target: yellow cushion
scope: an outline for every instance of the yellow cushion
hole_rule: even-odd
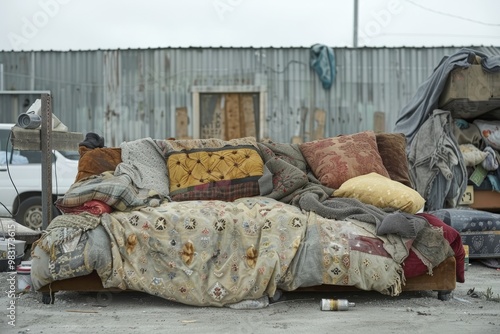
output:
[[[333,194],[334,197],[340,197],[355,198],[364,203],[373,205],[380,208],[395,208],[408,213],[415,214],[424,207],[425,201],[423,197],[418,192],[403,184],[376,173],[371,173],[355,177],[348,180],[341,185],[339,189],[335,190]]]
[[[259,195],[258,179],[263,175],[263,160],[255,147],[249,146],[228,146],[221,148],[196,149],[172,153],[168,155],[167,164],[170,189],[170,194],[173,200],[214,199],[227,200],[231,201],[237,198]]]

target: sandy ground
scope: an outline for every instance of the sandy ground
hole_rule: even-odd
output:
[[[175,333],[276,333],[280,332],[295,333],[433,333],[500,333],[500,271],[485,266],[473,260],[466,271],[466,283],[459,283],[450,300],[442,301],[437,298],[437,293],[432,291],[406,292],[397,297],[385,296],[375,292],[360,291],[339,293],[301,292],[285,292],[280,300],[262,309],[240,310],[227,308],[195,307],[179,304],[139,292],[99,293],[58,292],[54,305],[42,304],[40,292],[28,292],[12,298],[8,295],[9,288],[8,273],[0,273],[0,286],[2,293],[0,297],[0,333],[149,333],[153,331]],[[347,299],[357,305],[347,311],[320,311],[321,298]],[[15,327],[11,326],[8,308],[15,300]]]

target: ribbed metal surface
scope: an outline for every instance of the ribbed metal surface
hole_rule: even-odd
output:
[[[73,132],[96,132],[105,137],[107,146],[115,146],[123,142],[145,137],[164,138],[176,136],[176,108],[186,107],[189,115],[189,134],[193,135],[193,92],[198,87],[263,87],[263,105],[260,137],[267,137],[280,142],[289,142],[297,136],[306,141],[313,138],[311,131],[315,128],[314,111],[318,109],[326,111],[325,137],[374,129],[373,115],[376,111],[385,113],[385,131],[392,131],[400,110],[432,72],[443,57],[458,52],[458,48],[388,48],[334,49],[337,73],[335,82],[331,89],[324,90],[315,72],[310,68],[310,48],[177,48],[54,52],[50,51],[30,52],[0,52],[0,62],[3,66],[3,90],[50,90],[53,96],[53,111]],[[14,122],[39,95],[23,94],[19,96],[2,94],[0,98],[0,122]],[[500,54],[500,47],[473,47],[491,56]]]

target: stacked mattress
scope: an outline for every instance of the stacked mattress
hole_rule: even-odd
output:
[[[462,243],[469,246],[469,259],[500,258],[500,214],[467,208],[454,208],[450,209],[439,209],[430,213],[457,230],[460,234],[462,239]]]

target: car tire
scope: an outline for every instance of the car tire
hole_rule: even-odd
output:
[[[42,204],[42,200],[41,196],[33,196],[35,197],[30,197],[23,201],[20,205],[17,213],[14,218],[19,223],[33,230],[37,231],[42,230],[43,219]],[[52,218],[56,217],[60,213],[55,206],[52,206]]]

